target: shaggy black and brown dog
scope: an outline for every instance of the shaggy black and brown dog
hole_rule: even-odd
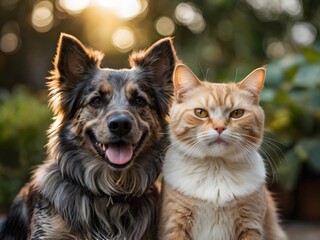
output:
[[[21,191],[16,198],[11,208],[0,239],[134,239],[153,239],[157,212],[157,193],[154,183],[160,172],[162,151],[166,142],[165,136],[166,118],[173,91],[172,76],[176,60],[175,51],[169,38],[161,40],[145,51],[134,53],[130,59],[131,69],[114,70],[99,67],[103,56],[100,52],[87,49],[80,41],[69,35],[61,34],[54,63],[55,67],[48,82],[51,108],[54,114],[54,122],[49,130],[48,158],[34,173],[31,180]]]

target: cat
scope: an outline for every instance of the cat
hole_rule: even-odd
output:
[[[174,72],[174,84],[175,98],[170,113],[170,119],[169,132],[171,143],[165,157],[163,168],[163,179],[158,236],[162,240],[189,240],[231,240],[235,239],[256,240],[260,239],[271,240],[284,240],[288,238],[278,222],[276,207],[271,195],[266,186],[266,171],[262,157],[258,154],[258,149],[262,141],[264,128],[264,110],[259,106],[259,95],[263,86],[266,72],[266,68],[259,68],[250,73],[245,79],[238,83],[213,83],[200,81],[186,65],[178,64]]]

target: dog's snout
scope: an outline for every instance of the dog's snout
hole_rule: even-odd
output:
[[[129,117],[128,117],[124,115],[119,115],[121,116],[115,116],[110,118],[108,122],[108,127],[111,132],[119,136],[122,136],[127,134],[131,131],[132,127],[132,123]]]

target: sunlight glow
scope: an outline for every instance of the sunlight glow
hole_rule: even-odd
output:
[[[133,32],[130,28],[126,27],[118,27],[120,28],[116,29],[112,36],[112,42],[115,47],[121,52],[127,52],[131,50],[134,47],[135,43],[136,40]]]
[[[173,34],[175,30],[175,25],[172,19],[166,16],[162,16],[156,20],[155,25],[156,30],[160,35],[165,36],[169,36]]]
[[[107,9],[111,10],[113,9],[116,2],[117,1],[111,0],[94,0],[94,3],[97,5]]]
[[[45,33],[43,32],[48,32],[52,27],[54,22],[53,9],[53,5],[51,2],[47,1],[42,1],[35,5],[31,16],[31,20],[33,28],[38,32]]]
[[[90,3],[90,0],[59,0],[59,2],[60,6],[64,9],[70,14],[77,14],[81,13],[84,9],[88,7]]]
[[[94,0],[94,3],[102,7],[111,11],[118,17],[122,19],[127,19],[125,20],[131,19],[135,17],[140,14],[142,10],[143,10],[142,5],[140,0],[116,0],[118,1],[112,0]]]

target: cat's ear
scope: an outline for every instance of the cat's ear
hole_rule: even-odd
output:
[[[266,72],[266,68],[264,67],[260,67],[262,68],[258,68],[253,71],[243,80],[239,83],[240,88],[245,89],[251,92],[254,96],[254,97],[258,98],[264,84]]]
[[[187,66],[183,64],[178,64],[175,68],[173,76],[173,80],[175,93],[175,97],[178,102],[181,102],[182,99],[187,92],[195,88],[196,87],[201,85],[200,81],[191,70]]]

